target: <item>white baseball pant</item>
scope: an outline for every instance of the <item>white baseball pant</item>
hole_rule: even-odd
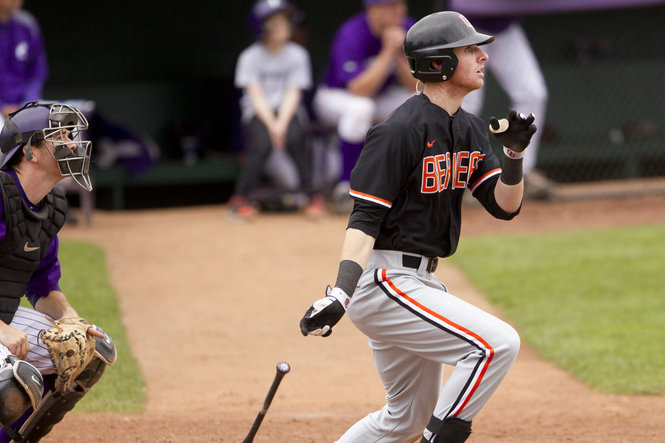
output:
[[[23,360],[33,365],[43,374],[48,374],[56,372],[49,357],[47,347],[43,344],[39,338],[39,331],[51,328],[54,325],[48,320],[48,316],[35,310],[24,307],[19,307],[9,326],[19,330],[23,331],[27,334],[30,348],[28,355]],[[10,350],[4,345],[0,344],[0,361],[4,361],[7,356],[11,354]]]
[[[386,405],[357,422],[339,439],[338,443],[409,442],[421,435],[432,415],[440,419],[455,417],[470,422],[494,392],[517,356],[520,344],[518,333],[507,323],[452,295],[426,268],[427,259],[422,259],[419,270],[406,267],[402,264],[403,252],[395,251],[375,250],[352,298],[347,313],[352,322],[368,337],[376,368],[386,391]],[[442,388],[443,364],[451,365],[455,368]]]
[[[350,143],[360,143],[364,142],[366,134],[372,125],[385,119],[395,109],[414,94],[403,87],[394,85],[373,97],[363,97],[355,95],[343,88],[328,88],[323,86],[318,89],[314,98],[314,108],[320,121],[325,125],[337,128],[338,136]]]

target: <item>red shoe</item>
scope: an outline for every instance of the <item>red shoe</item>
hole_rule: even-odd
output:
[[[306,211],[307,216],[313,218],[318,218],[322,217],[325,213],[325,200],[324,195],[318,194],[313,196],[309,205],[307,206]]]
[[[231,197],[229,201],[230,207],[229,215],[233,218],[239,220],[247,220],[253,217],[256,213],[256,209],[251,205],[247,201],[243,196],[236,195]]]

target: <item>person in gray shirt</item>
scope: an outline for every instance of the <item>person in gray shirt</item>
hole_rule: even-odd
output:
[[[312,79],[310,58],[305,48],[291,41],[291,16],[294,10],[292,5],[282,0],[259,0],[253,6],[250,17],[257,40],[240,54],[236,68],[235,86],[244,90],[240,103],[247,142],[247,160],[236,182],[234,194],[230,199],[231,215],[239,219],[248,219],[256,213],[248,198],[251,191],[258,186],[267,161],[272,154],[287,154],[296,166],[301,187],[309,194],[311,202],[307,209],[309,215],[322,215],[323,201],[312,189],[311,171],[303,141],[303,130],[297,114],[303,91],[311,87]]]

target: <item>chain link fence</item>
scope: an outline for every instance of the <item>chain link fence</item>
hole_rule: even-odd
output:
[[[544,73],[549,93],[546,120],[538,124],[543,136],[538,156],[538,168],[556,182],[563,183],[665,176],[665,57],[664,6],[527,16],[522,23]],[[482,116],[486,121],[491,115],[503,115],[510,106],[508,99],[489,72],[486,87],[486,102]]]

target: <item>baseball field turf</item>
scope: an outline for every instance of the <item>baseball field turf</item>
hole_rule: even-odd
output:
[[[103,250],[99,247],[88,243],[75,241],[60,241],[60,259],[63,275],[60,284],[68,299],[80,316],[101,327],[112,337],[116,346],[118,355],[116,365],[108,367],[102,379],[93,387],[95,395],[87,395],[76,407],[76,411],[85,412],[99,412],[103,411],[120,412],[142,412],[145,397],[143,378],[129,347],[118,304],[117,296],[109,282]],[[22,303],[28,307],[27,301],[23,298]],[[146,324],[146,333],[150,327]]]
[[[469,279],[500,309],[519,332],[522,339],[539,352],[542,357],[568,371],[581,381],[599,391],[620,394],[661,394],[665,392],[665,354],[657,351],[665,340],[665,330],[662,326],[665,312],[665,299],[663,295],[663,264],[665,260],[665,226],[653,226],[543,234],[471,237],[463,239],[453,262],[462,268]]]

